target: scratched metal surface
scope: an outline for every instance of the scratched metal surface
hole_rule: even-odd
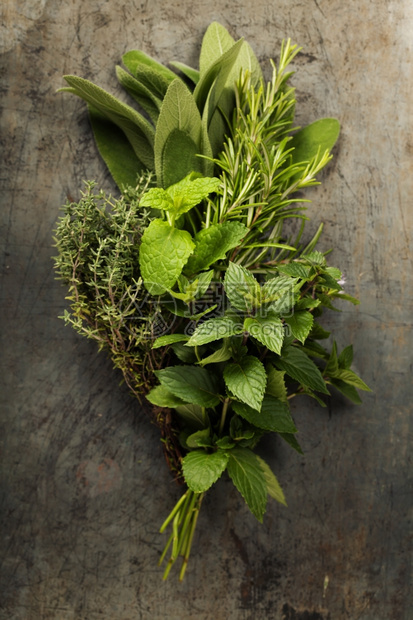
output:
[[[17,620],[185,619],[260,620],[412,620],[412,392],[411,387],[412,337],[412,74],[413,6],[409,0],[323,0],[232,2],[104,0],[31,0],[24,3],[2,3],[1,38],[1,226],[2,264],[1,287],[2,558],[1,618]],[[63,73],[75,73],[116,91],[114,68],[125,51],[137,46],[164,62],[174,58],[195,63],[202,33],[213,18],[223,22],[234,35],[247,37],[262,61],[277,55],[282,38],[290,37],[304,48],[297,61],[298,120],[305,123],[325,115],[336,115],[344,126],[333,164],[323,178],[324,185],[312,191],[312,228],[325,221],[324,249],[336,245],[333,262],[345,270],[348,291],[363,302],[329,318],[340,345],[353,341],[358,370],[375,391],[357,408],[334,398],[327,412],[301,400],[293,408],[306,458],[300,458],[273,440],[263,447],[287,494],[289,509],[270,504],[263,526],[254,521],[228,480],[222,480],[206,498],[187,581],[181,586],[172,578],[164,585],[156,563],[164,543],[156,530],[179,493],[164,467],[157,432],[119,382],[108,361],[56,318],[63,311],[65,290],[54,280],[51,258],[52,233],[59,207],[68,196],[76,198],[85,177],[110,187],[104,168],[97,158],[82,103],[69,95],[55,95]]]

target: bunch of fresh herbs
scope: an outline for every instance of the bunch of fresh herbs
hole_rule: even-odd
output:
[[[203,495],[226,472],[258,520],[262,521],[269,496],[284,504],[285,496],[274,473],[255,450],[264,433],[276,433],[295,450],[302,454],[288,402],[296,396],[310,396],[324,406],[331,385],[355,403],[361,402],[357,391],[370,389],[351,369],[353,353],[351,345],[338,352],[335,341],[329,349],[321,343],[331,335],[318,323],[325,309],[333,309],[335,299],[359,303],[341,290],[342,271],[327,264],[326,254],[315,249],[323,227],[304,245],[305,201],[297,192],[317,183],[316,176],[328,162],[340,128],[336,119],[321,119],[302,129],[294,128],[295,97],[288,68],[299,49],[288,41],[282,45],[278,66],[273,62],[271,80],[265,81],[253,50],[244,40],[234,41],[224,27],[213,22],[203,38],[198,70],[177,62],[171,63],[180,76],[136,49],[122,57],[125,68],[117,67],[119,81],[142,111],[124,103],[87,80],[67,75],[68,90],[86,100],[98,148],[122,194],[116,199],[88,183],[79,203],[68,203],[56,229],[56,269],[69,288],[70,309],[63,318],[80,333],[97,341],[109,354],[137,398],[144,394],[153,407],[154,418],[160,427],[167,461],[176,479],[187,487],[160,530],[171,530],[161,561],[169,554],[164,578],[181,555],[180,580],[185,573]],[[293,218],[300,222],[295,235],[286,234],[284,222]]]

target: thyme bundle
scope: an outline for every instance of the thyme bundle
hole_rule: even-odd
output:
[[[198,70],[178,62],[170,63],[181,72],[180,76],[140,51],[127,52],[117,70],[118,80],[144,112],[125,104],[87,80],[66,75],[67,90],[87,101],[97,146],[121,192],[115,199],[88,183],[79,203],[67,204],[56,230],[56,271],[69,288],[70,310],[65,312],[65,321],[107,351],[136,397],[146,396],[160,429],[167,461],[176,479],[187,487],[160,529],[171,531],[160,561],[167,559],[164,579],[181,556],[180,580],[184,577],[204,493],[226,472],[258,520],[262,521],[269,496],[285,505],[285,495],[274,473],[255,450],[264,433],[276,433],[298,453],[302,453],[289,403],[293,397],[314,397],[323,407],[331,385],[355,403],[361,402],[357,391],[370,389],[351,369],[353,354],[351,345],[338,352],[335,341],[329,348],[322,344],[330,335],[318,322],[325,310],[334,309],[334,300],[358,301],[343,292],[341,270],[328,265],[326,255],[316,249],[323,225],[307,243],[302,242],[306,222],[305,201],[297,192],[317,183],[316,176],[329,160],[340,128],[336,119],[321,119],[302,129],[294,128],[295,95],[289,84],[289,66],[300,49],[289,41],[282,44],[278,65],[272,63],[272,78],[266,83],[251,47],[242,39],[236,42],[222,26],[213,22],[205,33]],[[284,224],[293,217],[301,223],[295,235],[286,234]]]

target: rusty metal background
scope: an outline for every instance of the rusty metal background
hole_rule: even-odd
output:
[[[1,395],[2,455],[1,618],[17,620],[183,620],[195,618],[199,620],[411,620],[413,616],[412,585],[412,241],[412,72],[413,6],[410,0],[267,0],[220,2],[141,0],[28,0],[16,3],[6,0],[1,7],[0,41],[1,99]],[[157,529],[179,494],[164,465],[158,436],[105,358],[57,319],[65,306],[65,290],[54,280],[52,235],[60,204],[68,197],[77,198],[84,179],[95,178],[100,184],[111,187],[92,140],[83,104],[70,95],[54,94],[66,72],[89,78],[117,93],[114,67],[124,52],[136,46],[164,62],[173,59],[195,64],[203,32],[214,18],[251,43],[262,62],[277,56],[282,38],[290,37],[304,48],[295,63],[299,122],[306,123],[322,116],[338,116],[344,128],[334,158],[319,187],[312,190],[311,229],[325,221],[324,249],[335,246],[332,262],[345,270],[348,292],[361,298],[361,305],[328,317],[340,345],[353,341],[358,370],[374,390],[359,408],[335,397],[326,412],[303,400],[293,406],[305,455],[303,459],[272,439],[262,446],[287,493],[288,509],[271,504],[262,527],[255,521],[230,483],[225,478],[206,496],[187,580],[180,586],[173,577],[164,584],[156,564],[164,542]]]

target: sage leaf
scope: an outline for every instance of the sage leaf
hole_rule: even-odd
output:
[[[60,91],[73,93],[84,99],[90,105],[115,124],[124,132],[136,155],[146,168],[154,170],[154,156],[153,149],[155,132],[153,127],[144,117],[131,107],[115,98],[104,90],[91,82],[85,79],[70,75],[63,76],[70,88],[62,88]]]
[[[218,405],[220,401],[218,394],[218,386],[217,381],[214,376],[205,369],[193,366],[173,366],[154,372],[161,384],[176,396],[180,398],[186,403],[199,405],[202,407],[214,407]]]
[[[186,455],[182,462],[182,468],[185,480],[189,488],[196,493],[202,493],[208,490],[220,477],[227,467],[229,457],[226,452],[219,450],[210,454],[203,450],[195,450]]]
[[[129,70],[133,75],[137,76],[138,69],[142,69],[142,67],[147,67],[162,76],[166,82],[170,83],[177,77],[175,73],[142,51],[138,50],[131,50],[122,56],[122,62]]]
[[[193,171],[202,173],[204,168],[201,158],[196,157],[196,154],[201,152],[202,126],[200,113],[189,90],[180,79],[176,78],[170,85],[164,98],[156,128],[154,149],[155,153],[155,169],[159,186],[165,188],[181,180]]]
[[[333,147],[338,138],[340,130],[340,124],[337,119],[331,118],[323,118],[312,123],[300,130],[294,135],[289,143],[289,147],[294,149],[291,154],[293,163],[310,162],[313,158],[317,156],[318,152],[323,153],[327,150],[330,151]]]
[[[162,103],[162,99],[153,94],[151,90],[130,74],[119,66],[116,66],[116,73],[119,81],[122,86],[148,114],[154,124],[156,124]]]
[[[233,483],[244,499],[254,516],[261,522],[266,509],[268,488],[264,473],[256,455],[249,448],[240,448],[236,447],[228,452],[228,463],[227,467],[228,473]]]
[[[114,123],[98,110],[92,106],[88,104],[89,115],[96,144],[99,152],[108,168],[110,174],[121,191],[125,189],[129,186],[136,187],[137,175],[146,169],[136,154],[124,132]]]
[[[160,295],[172,288],[181,272],[183,267],[195,247],[190,234],[186,231],[171,227],[168,223],[155,218],[146,229],[142,237],[139,255],[139,259],[142,277],[146,288],[151,295]]]
[[[199,71],[181,62],[177,61],[170,61],[169,64],[174,67],[178,69],[180,71],[194,83],[195,86],[198,83],[200,74]]]
[[[265,369],[262,363],[255,356],[245,356],[237,362],[226,365],[224,372],[224,379],[228,389],[236,398],[258,411],[261,409],[261,404],[263,399],[267,381]]]

